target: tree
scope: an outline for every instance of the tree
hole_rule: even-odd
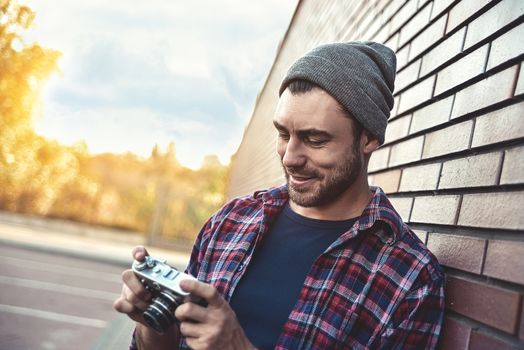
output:
[[[60,55],[57,51],[44,48],[36,44],[26,44],[21,37],[21,32],[30,26],[36,14],[28,7],[19,5],[10,0],[0,0],[0,183],[2,187],[0,193],[0,209],[16,209],[20,203],[17,199],[22,198],[22,203],[34,202],[38,196],[42,198],[51,194],[44,191],[34,192],[36,183],[49,180],[51,187],[63,179],[52,179],[53,173],[47,171],[39,156],[49,154],[48,146],[43,139],[35,134],[32,127],[32,117],[39,104],[39,100],[42,87],[49,76],[57,67],[57,61]],[[63,154],[58,154],[44,160],[48,166],[50,162],[64,163]],[[68,164],[54,169],[58,171],[67,168]]]
[[[223,201],[227,168],[221,165],[216,156],[207,157],[201,170],[195,171],[182,167],[176,159],[175,142],[170,143],[165,153],[155,145],[148,160],[144,160],[130,153],[122,155],[108,154],[90,155],[85,142],[69,147],[37,135],[33,130],[32,117],[38,110],[42,88],[49,75],[56,70],[60,53],[34,44],[25,44],[20,34],[29,27],[35,15],[27,6],[21,6],[11,0],[0,0],[0,210],[4,210],[71,219],[83,222],[142,231],[152,230],[164,238],[193,239],[201,226]]]

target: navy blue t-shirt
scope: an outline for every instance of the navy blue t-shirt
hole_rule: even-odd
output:
[[[297,214],[287,205],[258,247],[243,277],[236,288],[230,303],[249,340],[259,349],[273,349],[285,323],[297,300],[305,279],[316,258],[324,252],[342,233],[348,231],[355,222],[357,218],[341,221],[331,221],[311,219]]]

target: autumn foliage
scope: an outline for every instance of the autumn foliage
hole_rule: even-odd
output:
[[[56,71],[60,52],[22,41],[21,33],[29,27],[35,15],[31,9],[10,0],[0,0],[0,210],[69,219],[87,223],[129,229],[153,234],[164,238],[193,239],[204,222],[224,200],[227,169],[212,156],[208,157],[201,169],[196,171],[183,167],[176,161],[173,143],[164,152],[155,146],[149,158],[144,159],[132,154],[119,155],[111,154],[91,155],[84,143],[80,142],[73,146],[65,146],[34,133],[32,118],[39,112],[41,91],[50,74]]]

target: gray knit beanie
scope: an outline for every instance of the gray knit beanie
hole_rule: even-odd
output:
[[[363,127],[376,136],[381,144],[384,142],[384,136],[388,118],[394,103],[393,97],[394,83],[396,68],[396,57],[393,51],[382,44],[364,41],[360,42],[333,43],[320,46],[314,49],[298,60],[291,66],[280,86],[279,95],[281,95],[290,83],[295,80],[307,80],[319,86],[332,96],[354,117],[361,123]]]

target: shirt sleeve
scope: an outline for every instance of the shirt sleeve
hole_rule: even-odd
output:
[[[206,227],[208,227],[210,223],[208,222],[201,231],[198,236],[193,247],[193,248],[188,266],[185,272],[193,275],[193,277],[197,275],[199,267],[199,257],[201,250],[202,241],[204,236],[206,232]],[[131,341],[129,346],[129,350],[138,350],[138,347],[136,337],[136,329],[132,333]],[[177,349],[183,347],[180,343]],[[178,322],[179,321],[175,320],[175,321],[179,327]]]
[[[195,240],[188,265],[185,272],[195,277],[198,277],[203,263],[207,259],[205,259],[207,248],[211,238],[216,231],[220,229],[222,222],[227,216],[237,205],[237,201],[234,199],[227,203],[211,217],[206,222],[198,234]]]
[[[138,350],[137,344],[136,342],[136,338],[135,333],[136,335],[136,328],[133,332],[131,339],[131,344],[130,342],[129,350]]]
[[[379,349],[436,349],[443,321],[445,304],[444,295],[444,278],[441,274],[437,279],[432,280],[428,283],[414,287],[405,297],[397,308],[380,339]]]
[[[231,208],[236,204],[233,200],[224,206],[206,222],[200,231],[195,240],[188,265],[185,272],[194,276],[197,277],[199,273],[202,261],[204,257],[209,239],[212,234],[223,218]],[[136,341],[136,329],[132,336],[129,350],[139,350]],[[181,341],[179,345],[179,349],[186,349],[184,339],[182,336]],[[178,326],[178,322],[176,319],[175,321]]]

